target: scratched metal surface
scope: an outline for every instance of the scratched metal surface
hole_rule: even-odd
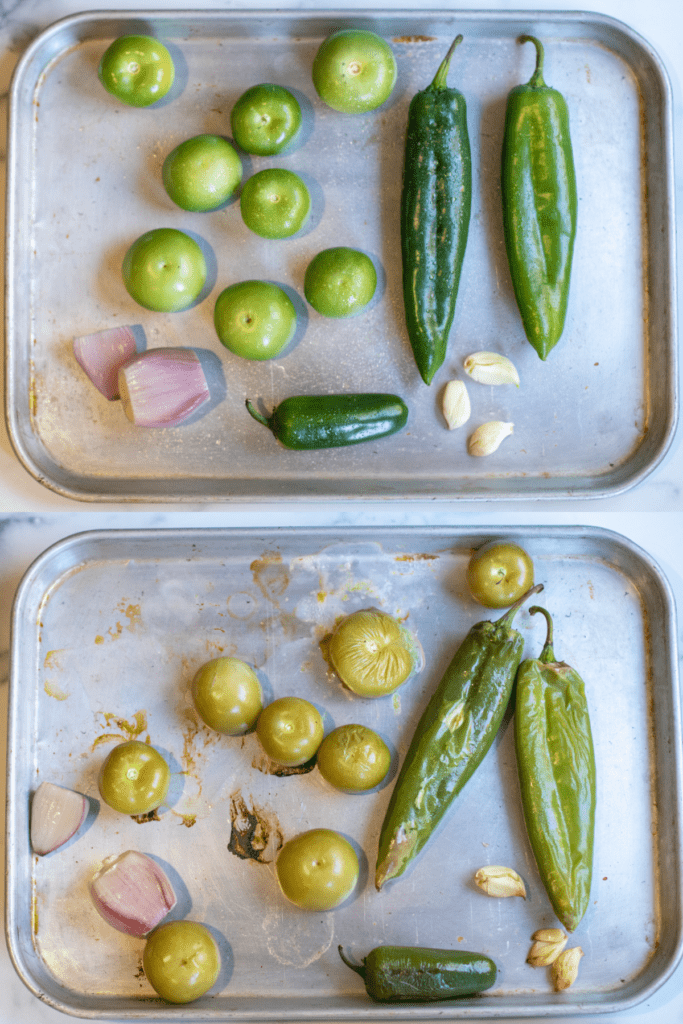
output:
[[[242,530],[96,532],[69,538],[48,551],[29,569],[18,591],[13,616],[9,733],[7,939],[16,969],[35,994],[66,1012],[92,1018],[353,1021],[561,1016],[624,1009],[649,996],[674,969],[681,953],[681,741],[674,612],[669,586],[647,554],[616,534],[593,528],[466,529]],[[525,963],[533,931],[556,923],[536,871],[521,816],[510,720],[440,830],[404,877],[377,894],[373,880],[378,834],[396,768],[425,702],[473,621],[492,616],[467,597],[463,575],[471,548],[502,534],[523,543],[534,558],[542,601],[555,617],[555,654],[576,667],[585,679],[595,739],[599,793],[593,889],[588,914],[570,941],[585,950],[577,983],[561,997],[553,993],[548,974]],[[392,772],[384,787],[353,797],[331,790],[316,770],[285,776],[272,775],[255,735],[223,739],[200,724],[190,703],[189,680],[207,657],[233,653],[256,666],[267,700],[294,693],[312,700],[323,713],[326,728],[357,721],[378,730],[393,751]],[[123,936],[104,923],[90,903],[86,884],[106,857],[131,848],[156,856],[167,869],[180,897],[172,916],[201,920],[216,931],[225,967],[212,994],[183,1009],[156,1000],[141,970],[142,941]],[[431,1008],[372,1005],[360,980],[337,956],[338,943],[360,959],[380,943],[471,949],[491,955],[500,968],[496,985],[481,997]],[[328,670],[318,645],[340,616],[370,605],[404,618],[424,648],[425,669],[391,698],[365,701],[344,690]],[[272,863],[280,844],[306,828],[335,827],[355,844],[361,859],[361,883],[351,900],[333,913],[305,913],[290,905],[278,891]],[[165,752],[174,771],[170,797],[157,819],[142,824],[113,812],[97,798],[98,768],[113,744],[136,734]],[[44,778],[85,792],[92,806],[86,825],[65,847],[41,859],[31,854],[28,831],[30,795]],[[488,899],[473,886],[474,871],[487,863],[514,866],[526,880],[527,901]],[[518,614],[527,657],[539,654],[545,632],[539,618]]]
[[[677,405],[671,98],[666,70],[648,44],[623,24],[594,14],[534,12],[149,12],[134,17],[103,12],[69,17],[37,38],[17,66],[10,106],[7,239],[7,422],[16,453],[34,478],[64,495],[85,500],[162,501],[372,498],[514,499],[606,496],[634,486],[660,462],[674,434]],[[533,71],[533,48],[515,43],[520,32],[537,32],[546,44],[546,79],[567,96],[578,176],[579,225],[567,326],[561,342],[544,364],[526,341],[513,297],[503,244],[499,178],[506,93]],[[449,80],[466,94],[475,174],[472,219],[449,355],[430,389],[420,381],[405,332],[401,292],[398,210],[406,113],[412,95],[428,84],[455,33],[464,34]],[[187,214],[171,204],[160,181],[162,159],[179,141],[200,131],[228,134],[230,108],[246,86],[265,79],[291,87],[302,102],[305,127],[300,146],[276,161],[245,157],[245,175],[274,162],[301,172],[312,190],[314,211],[309,227],[291,240],[268,243],[247,231],[236,203],[209,215]],[[119,324],[138,325],[147,345],[190,345],[198,351],[209,376],[213,400],[195,420],[175,429],[145,430],[128,423],[118,402],[107,403],[72,359],[72,337]],[[389,440],[342,450],[301,453],[287,451],[245,412],[246,396],[270,409],[290,394],[385,390],[403,395],[410,408],[409,428]],[[367,117],[343,116],[324,107],[313,91],[309,70],[318,45],[333,28],[351,24],[373,28],[391,41],[398,63],[398,84],[388,104]],[[192,310],[170,315],[148,313],[129,299],[120,277],[121,260],[130,243],[144,231],[167,224],[196,234],[209,254],[209,294]],[[275,280],[290,290],[300,315],[296,341],[282,356],[266,364],[244,361],[222,349],[213,327],[214,300],[226,285],[249,277]],[[154,32],[169,42],[179,68],[171,100],[150,111],[126,107],[101,89],[95,73],[108,41],[130,30]],[[369,311],[352,321],[325,321],[303,301],[303,270],[316,251],[340,243],[368,251],[378,267],[380,286]],[[523,379],[520,389],[470,385],[473,417],[464,429],[449,433],[440,411],[441,391],[468,354],[484,347],[512,357]],[[514,422],[514,434],[488,459],[467,456],[466,436],[488,418]]]

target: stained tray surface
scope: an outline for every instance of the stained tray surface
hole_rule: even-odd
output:
[[[510,719],[438,834],[404,877],[377,894],[373,882],[378,833],[396,770],[425,702],[473,621],[490,616],[465,595],[464,571],[472,548],[501,533],[461,530],[314,532],[192,531],[97,533],[71,537],[45,553],[27,573],[16,598],[13,621],[9,762],[7,922],[9,948],[20,975],[38,995],[67,1012],[94,1017],[169,1018],[175,1009],[154,998],[141,970],[142,941],[120,935],[101,920],[90,903],[86,885],[105,857],[133,848],[159,858],[180,894],[173,916],[201,920],[214,929],[223,950],[224,968],[214,994],[182,1010],[190,1019],[347,1021],[560,1015],[623,1009],[652,993],[677,965],[681,946],[680,739],[674,612],[667,582],[646,555],[613,533],[575,528],[504,530],[533,554],[543,603],[556,618],[556,654],[578,668],[586,682],[595,740],[599,794],[593,889],[589,911],[571,941],[585,950],[578,981],[562,998],[553,994],[548,975],[525,964],[532,932],[556,924],[533,862],[521,814]],[[379,790],[353,797],[332,790],[314,768],[301,774],[274,775],[255,736],[222,738],[199,723],[190,699],[190,679],[205,659],[233,653],[256,666],[266,698],[296,694],[311,700],[324,714],[325,728],[358,721],[380,732],[394,754],[390,778]],[[429,1007],[371,1004],[359,979],[337,957],[338,943],[360,959],[380,943],[485,951],[500,967],[495,988],[475,999]],[[327,668],[319,644],[341,615],[372,605],[404,619],[424,647],[425,669],[391,698],[364,701],[344,690]],[[310,914],[296,909],[279,894],[272,861],[280,844],[302,830],[319,826],[337,828],[361,853],[361,878],[356,895],[335,912]],[[140,824],[113,811],[98,800],[98,768],[113,744],[136,734],[164,751],[173,769],[171,796],[155,820]],[[42,858],[31,855],[28,832],[29,796],[45,778],[87,793],[93,807],[84,829],[62,849]],[[487,863],[514,866],[525,878],[528,899],[488,899],[473,886],[474,871]],[[545,629],[524,611],[517,617],[529,657],[539,653]]]
[[[605,495],[633,486],[652,470],[669,446],[677,415],[670,88],[664,68],[646,43],[622,24],[595,15],[498,12],[220,14],[201,12],[126,16],[83,14],[60,22],[37,39],[19,64],[12,87],[8,206],[7,419],[14,448],[33,476],[65,495],[90,500],[205,500],[350,496],[509,498]],[[513,297],[503,242],[498,175],[507,92],[533,71],[533,47],[516,44],[520,32],[537,33],[546,45],[546,79],[564,93],[569,106],[578,180],[579,225],[567,326],[561,342],[544,364],[526,341]],[[450,42],[459,31],[464,34],[449,79],[467,98],[474,173],[472,221],[449,353],[431,388],[421,382],[406,338],[402,301],[398,212],[406,116],[411,97],[430,82]],[[237,201],[212,214],[189,214],[172,205],[161,184],[162,159],[183,139],[203,131],[230,135],[230,108],[246,86],[272,80],[292,89],[303,107],[304,128],[299,146],[278,159],[244,157],[245,176],[272,164],[301,172],[313,195],[313,218],[300,235],[279,243],[260,239],[243,225]],[[90,384],[72,357],[72,337],[125,323],[135,325],[146,347],[192,345],[207,369],[213,400],[198,418],[176,429],[144,430],[127,422],[119,402],[108,403]],[[341,450],[302,453],[287,451],[244,410],[247,396],[267,411],[290,394],[385,390],[402,395],[411,410],[407,429],[391,439]],[[187,312],[168,315],[145,312],[127,295],[119,272],[125,250],[144,231],[162,225],[185,229],[200,239],[210,262],[209,296]],[[340,115],[321,104],[309,73],[318,46],[331,30],[351,24],[372,28],[390,41],[398,63],[398,83],[387,105],[367,116]],[[246,278],[273,280],[288,289],[300,314],[296,340],[283,356],[267,363],[248,362],[222,349],[213,326],[214,302],[223,287]],[[124,106],[100,88],[95,71],[110,39],[130,31],[153,32],[169,42],[179,71],[170,100],[146,111]],[[369,253],[379,270],[379,290],[366,314],[352,321],[320,318],[303,300],[303,270],[318,250],[343,243]],[[440,410],[441,393],[448,378],[463,376],[462,359],[483,348],[506,353],[520,370],[521,388],[470,385],[473,415],[465,429],[449,433]],[[514,434],[489,458],[469,458],[465,439],[474,426],[491,418],[514,422]]]

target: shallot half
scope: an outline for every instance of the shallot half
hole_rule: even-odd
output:
[[[175,427],[185,420],[202,405],[210,399],[210,392],[200,360],[192,349],[185,348],[160,347],[148,350],[133,357],[119,370],[118,383],[121,400],[127,417],[137,426],[150,427]]]
[[[95,907],[106,922],[118,930],[137,937],[143,937],[159,924],[173,908],[177,902],[174,890],[164,871],[152,858],[136,851],[129,850],[119,855],[107,858],[90,883],[90,893]]]
[[[45,781],[40,784],[33,797],[31,808],[30,827],[31,846],[36,854],[45,855],[65,844],[79,829],[86,817],[88,805],[87,797],[80,793]]]
[[[119,327],[104,330],[87,335],[73,338],[73,352],[77,361],[96,388],[110,401],[119,397],[118,371],[136,352],[136,341],[131,327]]]

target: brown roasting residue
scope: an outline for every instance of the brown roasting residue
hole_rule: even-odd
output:
[[[241,793],[237,791],[231,795],[230,806],[231,832],[228,847],[229,852],[241,859],[255,861],[259,863],[270,863],[283,845],[283,838],[277,818],[272,812],[268,812],[254,806],[249,807]]]

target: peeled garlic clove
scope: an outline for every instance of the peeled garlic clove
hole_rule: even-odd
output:
[[[151,858],[136,851],[127,851],[117,856],[107,858],[90,883],[90,892],[94,905],[105,921],[119,931],[138,937],[143,937],[160,923],[174,907],[177,901],[172,885],[161,867]]]
[[[82,794],[46,781],[40,784],[33,797],[31,808],[30,831],[31,844],[35,854],[44,855],[65,844],[78,830],[86,817],[88,804],[87,798]]]
[[[96,388],[110,401],[119,397],[118,372],[121,366],[136,354],[136,341],[131,327],[118,327],[104,330],[91,334],[74,338],[73,343],[74,357]]]
[[[495,352],[481,351],[470,355],[464,361],[464,369],[473,380],[482,384],[495,385],[514,384],[519,388],[520,380],[518,372],[511,360],[505,356]]]
[[[520,896],[526,899],[526,890],[523,880],[517,872],[510,868],[496,865],[479,868],[475,875],[475,883],[487,895],[495,897],[503,897]]]
[[[186,419],[198,408],[210,399],[210,393],[200,360],[192,349],[161,347],[148,350],[132,358],[119,370],[118,381],[121,400],[127,417],[137,426],[150,427],[175,427]]]
[[[468,453],[473,456],[486,456],[495,452],[505,438],[511,435],[514,429],[514,424],[510,422],[496,421],[488,421],[477,428],[468,440]]]
[[[469,396],[464,382],[457,380],[452,380],[447,383],[444,392],[442,402],[442,408],[449,430],[455,429],[461,426],[469,419],[471,412],[471,406]]]
[[[568,939],[567,935],[560,929],[539,929],[532,937],[534,941],[526,961],[533,967],[550,966],[557,958],[566,946]]]
[[[564,950],[553,963],[551,968],[554,987],[556,991],[563,991],[572,985],[577,980],[580,959],[584,955],[581,947],[572,947],[574,948]]]

